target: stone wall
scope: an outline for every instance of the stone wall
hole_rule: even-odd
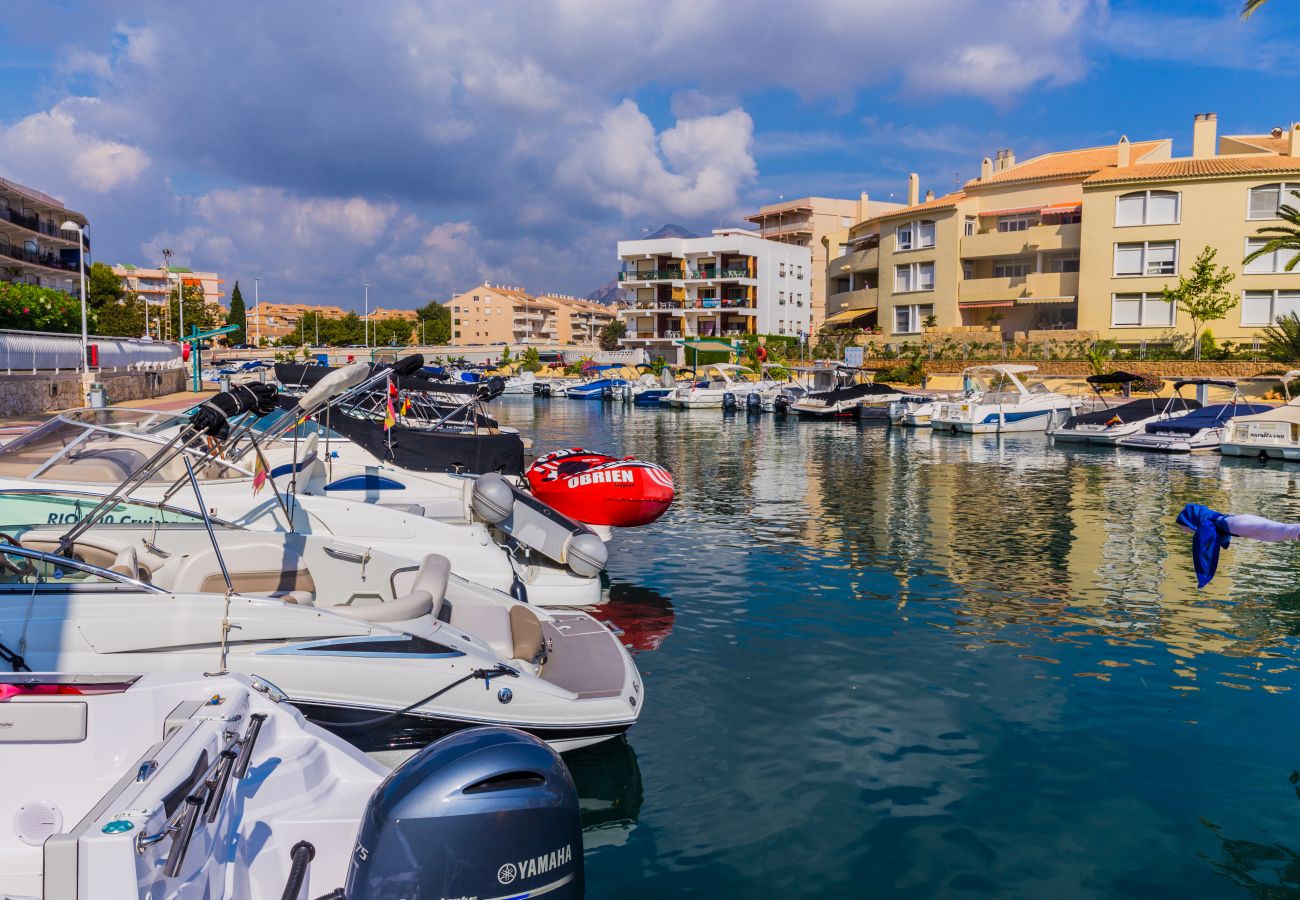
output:
[[[80,372],[63,372],[58,374],[48,373],[0,375],[0,417],[23,417],[84,406],[86,397]],[[103,372],[93,376],[105,386],[109,403],[153,398],[184,390],[187,372],[181,368],[154,372]]]

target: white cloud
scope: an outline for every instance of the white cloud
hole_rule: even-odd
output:
[[[48,111],[30,115],[7,127],[0,127],[0,159],[17,178],[49,190],[67,192],[72,189],[102,193],[133,183],[149,164],[149,157],[141,148],[99,137],[80,126],[79,117],[98,111],[101,102],[93,98],[70,98],[62,101]]]

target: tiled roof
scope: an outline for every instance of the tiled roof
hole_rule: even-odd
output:
[[[996,185],[1089,175],[1109,166],[1115,166],[1117,158],[1117,145],[1112,144],[1106,146],[1045,154],[1025,161],[1000,172],[993,173],[988,179],[982,180],[977,179],[967,182],[964,189],[969,190],[990,185]],[[1162,140],[1131,143],[1130,148],[1130,159],[1138,159],[1167,142]]]
[[[1289,146],[1289,138],[1285,135],[1274,139],[1270,133],[1264,135],[1225,135],[1224,139],[1256,147],[1262,150],[1278,154],[1285,153]]]
[[[1247,175],[1289,174],[1300,173],[1300,157],[1265,155],[1231,155],[1203,158],[1188,158],[1134,165],[1123,168],[1107,168],[1084,180],[1086,185],[1130,181],[1153,181]]]
[[[964,192],[958,191],[931,200],[893,210],[865,221],[874,222],[898,217],[923,211],[943,209],[953,207],[966,196]]]

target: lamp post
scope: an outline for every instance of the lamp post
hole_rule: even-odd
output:
[[[368,289],[370,285],[367,281],[364,286],[365,292],[365,314],[363,322],[365,348],[369,351],[370,343],[370,339],[368,323],[369,323],[368,298]]]
[[[256,331],[255,345],[260,349],[260,295],[259,291],[260,285],[260,276],[255,277],[255,295],[254,316]]]
[[[80,284],[81,328],[82,368],[83,375],[88,375],[88,337],[86,283],[84,259],[85,246],[83,226],[69,219],[60,226],[64,230],[75,230],[78,236],[78,253]]]
[[[178,307],[178,340],[183,343],[185,334],[184,329],[183,289],[184,285],[179,273],[177,273]],[[170,260],[174,253],[171,249],[164,248],[160,251],[163,254],[168,272],[168,277],[170,280]]]

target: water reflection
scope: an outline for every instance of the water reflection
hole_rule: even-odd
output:
[[[641,774],[635,751],[625,738],[620,738],[564,754],[564,758],[577,788],[583,833],[583,848],[589,852],[603,847],[623,845],[635,827],[643,799]]]
[[[674,611],[671,599],[654,590],[623,582],[615,582],[610,585],[608,602],[595,611],[598,618],[610,621],[623,631],[622,642],[634,652],[658,650],[671,633],[674,619]]]

